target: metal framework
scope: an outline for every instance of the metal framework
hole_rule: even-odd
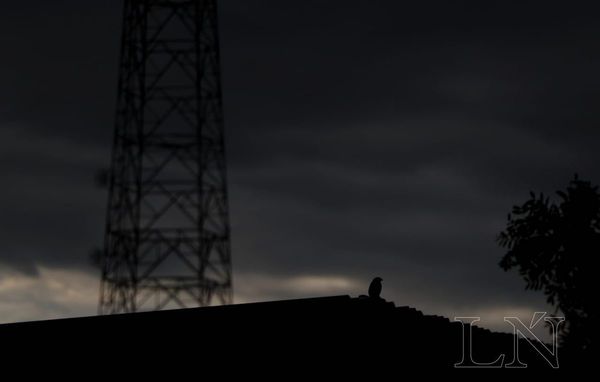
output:
[[[109,197],[103,258],[99,313],[106,314],[209,305],[216,303],[227,304],[232,302],[232,282],[225,157],[216,0],[125,0],[116,125],[111,167],[109,175]]]

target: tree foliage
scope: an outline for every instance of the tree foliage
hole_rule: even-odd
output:
[[[589,182],[580,180],[576,174],[566,190],[557,192],[558,200],[555,202],[543,194],[530,193],[530,198],[522,205],[513,207],[505,230],[498,235],[498,244],[508,250],[499,264],[506,271],[515,268],[525,280],[527,289],[540,290],[546,295],[547,301],[565,316],[567,322],[560,334],[563,346],[579,350],[590,350],[597,341],[597,312],[594,280],[598,273],[596,266],[600,252],[600,195],[597,188]]]

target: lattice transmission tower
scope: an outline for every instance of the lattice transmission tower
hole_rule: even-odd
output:
[[[216,303],[227,304],[232,302],[232,281],[225,155],[216,0],[125,0],[120,65],[117,114],[111,166],[108,176],[109,197],[102,269],[99,313],[103,314],[210,305]]]

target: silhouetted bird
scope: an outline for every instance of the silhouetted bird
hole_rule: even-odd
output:
[[[380,295],[382,290],[382,283],[380,282],[384,281],[379,277],[375,277],[377,278],[374,278],[369,287],[368,292],[370,298],[376,299],[380,299]]]

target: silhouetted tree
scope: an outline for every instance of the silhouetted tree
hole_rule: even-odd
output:
[[[562,329],[560,336],[562,346],[573,354],[583,352],[590,355],[597,346],[598,316],[595,278],[599,275],[596,266],[600,253],[600,195],[597,188],[589,182],[580,180],[576,174],[566,190],[557,192],[559,199],[556,204],[542,194],[530,193],[531,198],[522,205],[513,207],[512,214],[508,215],[507,227],[498,237],[498,243],[508,250],[499,264],[505,271],[516,267],[525,280],[527,289],[542,290],[547,297],[547,301],[565,316],[566,322]]]

